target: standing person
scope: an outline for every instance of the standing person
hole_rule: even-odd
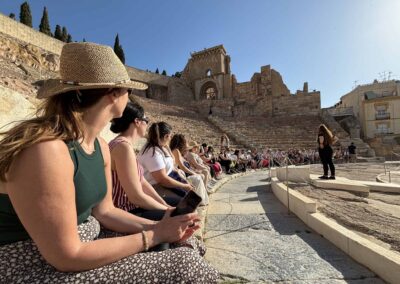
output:
[[[111,119],[121,116],[128,100],[128,94],[132,88],[145,89],[146,85],[131,80],[124,66],[110,47],[89,43],[68,43],[63,46],[60,58],[60,78],[47,80],[38,92],[38,98],[46,98],[35,118],[23,121],[4,133],[0,145],[0,278],[2,283],[47,283],[138,282],[168,282],[173,283],[178,281],[203,283],[216,282],[217,272],[202,259],[197,251],[186,246],[155,253],[142,253],[160,243],[183,242],[200,226],[194,225],[199,219],[195,213],[170,218],[170,208],[160,222],[150,221],[114,207],[111,195],[111,160],[107,143],[98,135]],[[164,267],[173,267],[173,273]]]
[[[348,150],[350,162],[356,162],[357,159],[356,154],[356,145],[355,147],[354,142],[351,142],[351,145],[348,146]]]
[[[229,148],[230,146],[230,142],[229,137],[225,134],[223,134],[220,139],[220,146],[221,152],[223,148]]]
[[[149,182],[147,182],[143,175],[143,169],[137,159],[133,146],[140,138],[144,138],[149,120],[145,115],[143,107],[136,103],[130,102],[129,101],[121,117],[112,119],[110,130],[119,135],[109,142],[109,146],[111,154],[111,165],[113,186],[112,191],[113,201],[115,206],[141,217],[153,220],[161,220],[164,215],[166,210],[171,206],[176,206],[180,199],[176,198],[161,198]]]
[[[320,159],[323,165],[324,174],[318,178],[323,179],[335,179],[335,168],[332,159],[333,151],[331,146],[337,142],[337,137],[333,135],[331,131],[323,124],[319,126],[317,140]],[[328,177],[328,165],[331,173],[331,176]]]

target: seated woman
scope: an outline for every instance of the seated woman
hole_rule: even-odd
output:
[[[226,175],[227,174],[232,174],[234,173],[233,168],[234,166],[231,159],[230,158],[225,147],[221,147],[221,152],[218,157],[219,158],[219,162],[221,165],[221,166],[225,168]]]
[[[172,138],[170,144],[170,148],[172,152],[175,162],[179,168],[185,173],[188,180],[194,187],[195,192],[203,199],[203,205],[207,205],[209,201],[208,200],[208,195],[204,183],[204,176],[192,170],[192,169],[188,161],[186,161],[182,154],[187,150],[187,142],[183,134],[175,134]]]
[[[143,168],[138,162],[133,147],[134,143],[140,138],[145,137],[147,126],[149,120],[145,117],[143,108],[138,103],[128,102],[122,116],[118,118],[113,118],[110,130],[115,133],[119,134],[116,138],[109,142],[109,146],[111,154],[111,165],[113,185],[112,192],[114,205],[117,207],[144,218],[155,220],[161,220],[167,208],[171,206],[176,206],[179,201],[179,198],[166,197],[165,200],[161,198],[152,186],[146,180],[143,176]]]
[[[222,175],[222,169],[221,164],[217,161],[217,157],[215,157],[214,152],[214,148],[211,146],[209,146],[205,149],[207,149],[202,158],[204,162],[210,166],[213,170],[215,174],[215,179],[219,180],[220,179],[222,178],[221,173]]]
[[[113,283],[142,282],[165,282],[216,283],[218,272],[204,261],[197,250],[187,247],[189,239],[196,248],[193,238],[188,239],[199,226],[195,224],[199,219],[196,213],[170,217],[171,209],[167,210],[166,216],[159,222],[144,219],[115,207],[112,201],[111,182],[111,159],[107,143],[98,135],[111,119],[121,116],[128,100],[128,94],[132,88],[145,89],[146,85],[131,80],[124,66],[110,47],[89,43],[68,43],[63,46],[60,59],[60,78],[47,80],[39,90],[38,97],[46,99],[34,118],[21,122],[3,134],[0,144],[0,278],[2,283],[91,283],[96,281]],[[161,243],[169,243],[178,242],[181,247],[156,253],[142,253]],[[174,273],[163,267],[172,267]]]
[[[167,122],[156,122],[151,125],[148,131],[147,139],[146,143],[139,153],[139,161],[144,169],[144,176],[162,197],[184,197],[188,191],[194,189],[192,185],[186,181],[185,177],[175,168],[175,163],[171,152],[168,146],[172,136],[172,128]]]
[[[204,177],[204,184],[208,187],[206,188],[211,189],[211,186],[209,186],[209,182],[211,179],[210,167],[204,163],[202,159],[199,157],[198,153],[199,149],[199,145],[196,141],[191,141],[189,144],[187,149],[188,151],[185,156],[191,167],[198,173],[202,174]]]

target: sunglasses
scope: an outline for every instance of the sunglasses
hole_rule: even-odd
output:
[[[149,118],[145,117],[141,118],[138,120],[143,121],[147,124],[149,124],[150,120]]]

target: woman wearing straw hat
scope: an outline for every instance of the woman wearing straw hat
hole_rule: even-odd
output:
[[[212,189],[211,185],[209,183],[211,179],[210,168],[209,166],[204,164],[202,159],[199,157],[198,153],[199,147],[200,145],[195,141],[190,141],[188,145],[188,151],[185,156],[185,157],[196,172],[202,174],[203,177],[204,175],[204,184],[207,188],[207,189],[211,191]]]
[[[48,283],[63,282],[86,283],[97,281],[102,282],[174,282],[174,276],[186,282],[210,283],[216,281],[217,272],[202,259],[197,251],[184,247],[156,253],[138,253],[164,242],[179,242],[188,239],[198,227],[196,214],[189,214],[171,218],[169,209],[164,219],[157,223],[128,213],[113,206],[111,195],[110,155],[107,143],[97,136],[110,119],[121,116],[128,100],[129,89],[146,89],[144,84],[131,81],[124,67],[110,47],[89,43],[72,43],[64,45],[60,60],[60,79],[47,80],[38,93],[38,98],[46,98],[39,110],[36,118],[24,121],[3,134],[0,147],[0,278],[2,282]],[[113,232],[100,234],[100,225]],[[174,274],[162,267],[174,267]],[[191,274],[186,273],[190,266]]]

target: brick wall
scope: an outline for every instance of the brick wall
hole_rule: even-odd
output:
[[[37,46],[43,49],[51,52],[56,54],[60,54],[62,47],[64,43],[40,32],[16,21],[0,13],[0,32],[8,35],[12,37],[33,45]]]

